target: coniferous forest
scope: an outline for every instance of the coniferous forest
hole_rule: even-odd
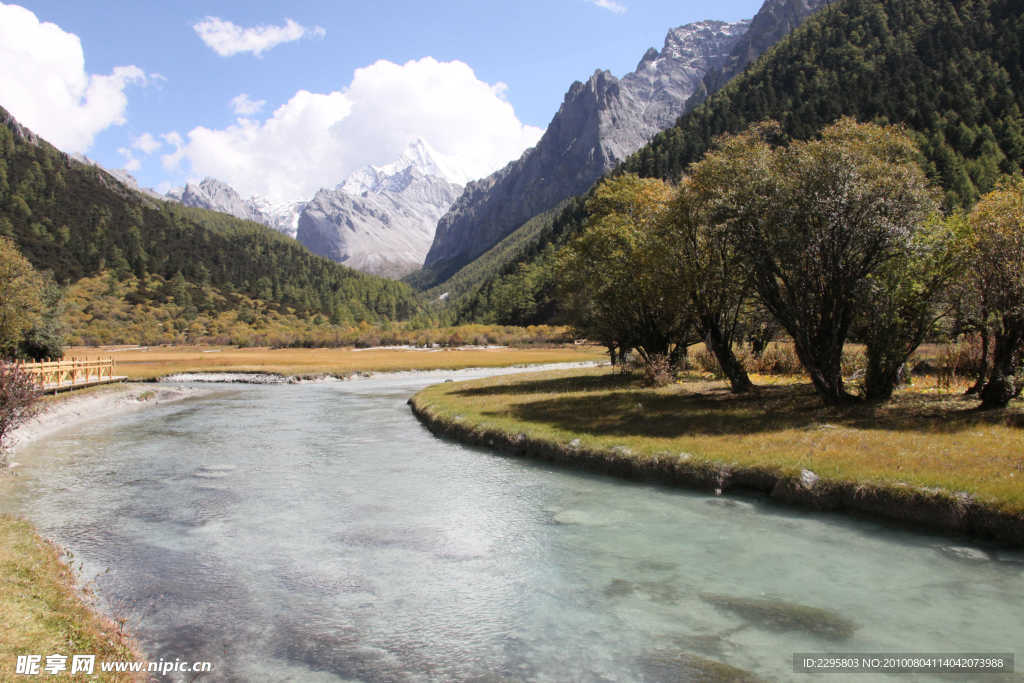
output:
[[[293,240],[266,227],[222,214],[153,199],[127,188],[99,168],[75,161],[15,123],[7,113],[0,109],[0,236],[9,237],[37,270],[50,272],[58,284],[67,286],[83,278],[106,272],[123,281],[131,277],[145,283],[150,275],[187,290],[200,311],[207,304],[229,306],[236,293],[305,315],[319,314],[337,323],[407,319],[419,309],[411,289],[403,283],[363,274],[313,254]],[[144,288],[134,293],[139,302],[160,300],[162,293]],[[211,287],[226,296],[203,296]]]
[[[723,133],[738,133],[759,120],[777,120],[786,139],[809,139],[844,115],[864,122],[904,125],[921,153],[920,162],[930,180],[942,189],[944,210],[968,209],[1004,176],[1019,173],[1024,165],[1024,18],[1014,0],[847,0],[831,3],[726,86],[632,156],[618,171],[677,182]],[[451,305],[454,319],[523,324],[551,321],[556,308],[555,249],[580,232],[586,218],[580,203],[571,202],[559,218],[515,259]]]

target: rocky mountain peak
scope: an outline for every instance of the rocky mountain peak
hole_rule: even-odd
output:
[[[768,0],[755,19],[738,22],[702,21],[669,30],[662,50],[647,49],[634,72],[617,79],[606,70],[597,69],[587,81],[573,83],[539,143],[520,158],[485,179],[473,182],[438,223],[434,240],[424,264],[430,275],[423,280],[429,285],[444,280],[534,216],[570,197],[585,192],[593,183],[718,87],[787,33],[828,0]]]
[[[463,185],[470,179],[466,173],[460,170],[456,164],[439,153],[422,138],[418,137],[411,141],[395,161],[381,166],[369,165],[355,171],[335,189],[357,196],[367,192],[378,192],[385,190],[400,192],[417,176],[441,177],[449,183]]]
[[[660,53],[655,47],[650,47],[645,53],[638,64],[636,70],[638,71],[642,69],[646,63],[654,61],[660,57]]]
[[[305,202],[273,202],[266,198],[258,196],[244,198],[230,185],[216,178],[207,177],[198,183],[188,183],[182,188],[171,189],[164,197],[186,205],[226,213],[239,218],[260,223],[292,237],[296,235],[298,216]]]
[[[727,58],[716,67],[711,69],[704,75],[702,84],[687,103],[687,109],[693,108],[724,85],[769,48],[778,42],[801,24],[807,17],[828,4],[829,0],[765,0],[760,10],[749,22],[749,29],[736,42]]]
[[[17,138],[21,138],[31,144],[37,144],[40,138],[32,131],[18,122],[14,116],[9,113],[6,109],[0,107],[0,124],[8,127]]]
[[[305,207],[298,219],[297,239],[312,251],[362,271],[398,278],[412,271],[421,264],[432,241],[435,225],[463,190],[462,186],[447,181],[428,144],[411,144],[397,161],[384,166],[370,166],[359,170],[334,189],[321,189]]]

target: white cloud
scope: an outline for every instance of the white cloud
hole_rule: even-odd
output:
[[[178,132],[173,131],[160,135],[161,139],[166,143],[174,147],[174,151],[161,156],[161,161],[164,168],[168,171],[176,171],[180,166],[181,162],[185,155],[184,140]]]
[[[122,146],[117,151],[125,160],[123,167],[123,169],[129,172],[134,172],[141,168],[141,162],[136,158],[131,150]]]
[[[356,71],[348,88],[324,94],[300,91],[263,121],[241,118],[223,130],[198,127],[189,132],[185,143],[175,132],[162,137],[177,150],[163,157],[165,168],[174,169],[186,157],[193,175],[218,177],[235,187],[244,196],[259,194],[275,199],[309,199],[320,187],[333,187],[356,169],[368,164],[384,164],[395,160],[413,139],[420,137],[473,178],[485,177],[537,142],[543,130],[520,123],[511,104],[503,99],[504,87],[481,82],[469,66],[461,62],[439,62],[430,56],[401,65],[382,60]]]
[[[150,133],[146,132],[136,138],[132,143],[133,148],[142,152],[147,155],[151,154],[163,146],[163,143],[157,140]]]
[[[249,95],[245,93],[241,93],[230,101],[230,103],[236,115],[243,116],[250,116],[257,113],[262,110],[266,103],[266,100],[254,100],[250,99]]]
[[[146,74],[136,66],[117,66],[110,75],[87,74],[81,40],[52,23],[39,21],[34,13],[20,6],[0,3],[0,104],[22,123],[65,152],[83,153],[91,147],[95,135],[110,126],[123,124],[127,98],[124,91],[129,84],[146,84]]]
[[[598,7],[605,9],[617,14],[622,14],[626,12],[627,8],[614,0],[589,0],[590,3]]]
[[[158,194],[162,195],[166,195],[169,191],[181,188],[170,181],[162,181],[156,185],[154,189]]]
[[[217,17],[208,17],[193,25],[193,29],[206,45],[215,51],[218,55],[228,57],[245,51],[257,56],[279,44],[296,41],[307,35],[322,37],[326,35],[326,30],[320,27],[307,28],[288,18],[283,26],[268,25],[245,28]]]
[[[497,97],[502,100],[506,100],[509,87],[507,83],[499,81],[491,86],[491,90],[493,94]]]

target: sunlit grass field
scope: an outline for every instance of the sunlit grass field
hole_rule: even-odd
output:
[[[72,347],[66,350],[67,358],[115,358],[115,374],[135,380],[150,379],[183,372],[262,372],[286,375],[346,375],[358,372],[470,368],[607,360],[607,355],[602,347],[563,345],[559,346],[481,348],[404,349],[398,348],[363,349],[345,348],[296,349],[178,346],[156,347]]]
[[[133,680],[130,674],[104,674],[99,672],[99,661],[138,661],[139,655],[131,642],[122,632],[119,626],[100,617],[79,598],[72,572],[61,560],[59,551],[37,535],[29,523],[0,514],[0,680],[32,679],[32,676],[15,676],[17,655],[42,655],[44,666],[46,656],[54,653],[67,655],[69,668],[72,654],[96,654],[96,675],[89,680],[120,681]],[[40,677],[52,680],[70,680],[66,670],[60,677],[42,673]],[[76,680],[85,678],[76,674]]]
[[[1004,412],[979,412],[977,398],[963,396],[967,383],[940,381],[933,377],[915,377],[913,385],[899,390],[892,402],[883,406],[824,407],[807,381],[798,376],[752,376],[759,389],[748,395],[732,396],[723,382],[695,373],[675,384],[656,389],[642,386],[638,380],[604,367],[504,377],[432,386],[417,395],[417,402],[442,418],[566,444],[577,438],[581,447],[599,449],[626,448],[635,459],[678,457],[727,465],[756,466],[794,475],[806,468],[827,479],[875,484],[935,487],[953,492],[965,492],[1007,511],[1024,512],[1024,406],[1016,401]]]

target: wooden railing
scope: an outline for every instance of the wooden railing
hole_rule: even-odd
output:
[[[20,363],[20,367],[28,373],[34,375],[41,388],[46,389],[112,381],[114,376],[114,358],[86,360],[73,358],[64,360]]]

